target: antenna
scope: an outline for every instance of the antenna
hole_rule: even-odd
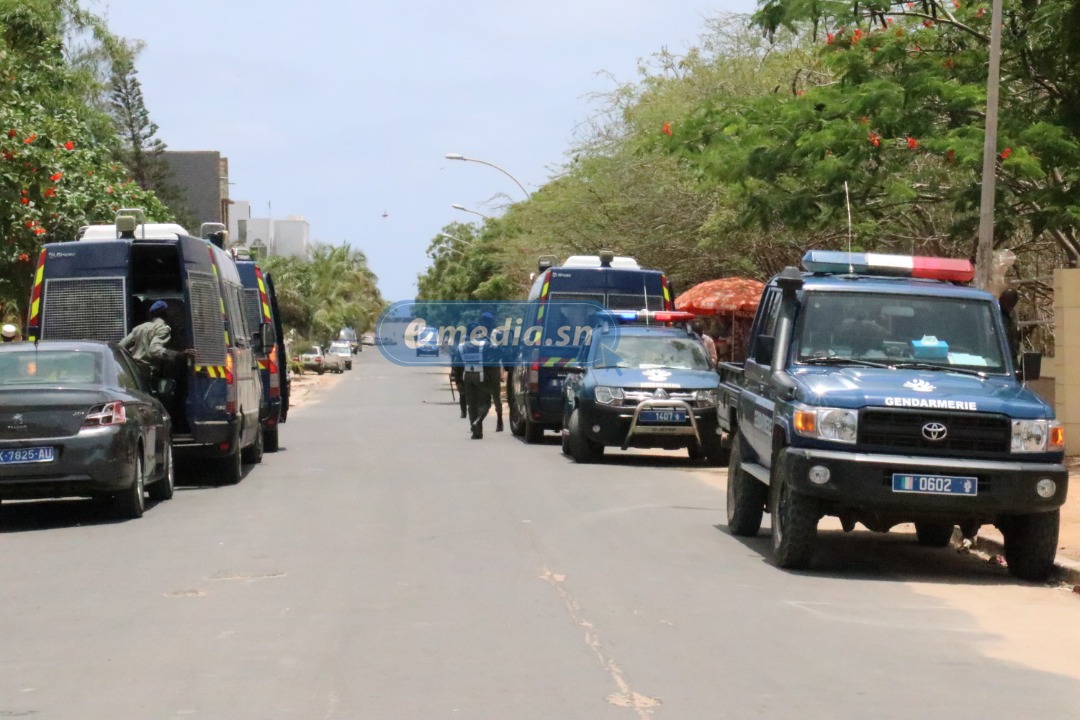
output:
[[[643,285],[643,289],[645,305],[645,313],[644,313],[646,325],[649,325],[649,309],[648,296],[647,281],[643,275],[642,279]]]
[[[851,259],[852,233],[852,223],[850,199],[849,188],[848,181],[844,180],[845,196],[845,201],[847,213],[848,229],[848,248],[849,274],[854,274],[853,265]]]

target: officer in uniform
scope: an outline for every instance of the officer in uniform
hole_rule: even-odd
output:
[[[492,331],[495,326],[496,320],[494,314],[486,310],[481,317],[480,325],[487,330],[488,343],[485,352],[484,381],[496,412],[496,432],[504,431],[503,414],[503,407],[501,397],[502,369],[502,349],[497,343],[492,341]]]
[[[472,439],[483,439],[483,420],[489,411],[491,399],[488,385],[485,381],[485,354],[491,355],[491,350],[486,335],[482,339],[477,331],[480,326],[476,323],[470,323],[466,329],[466,338],[455,348],[452,358],[452,364],[461,369],[462,381],[462,391],[465,396]]]

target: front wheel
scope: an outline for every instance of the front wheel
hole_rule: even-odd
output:
[[[822,513],[817,499],[793,491],[785,475],[774,461],[770,490],[770,502],[772,529],[772,547],[774,559],[778,567],[795,570],[804,569],[810,565],[815,551],[817,538],[816,529]]]
[[[582,424],[580,410],[575,408],[570,417],[568,431],[568,440],[571,457],[578,463],[591,463],[599,461],[603,455],[604,446],[589,439],[585,434],[585,429]]]
[[[1006,519],[1001,528],[1004,536],[1004,553],[1009,572],[1017,578],[1033,582],[1042,582],[1048,579],[1053,571],[1058,542],[1060,519],[1059,509],[1052,512],[1013,516]]]
[[[174,496],[175,484],[175,475],[171,444],[167,443],[165,450],[165,458],[164,462],[165,468],[164,476],[150,486],[148,492],[152,501],[159,502],[169,500]]]
[[[512,371],[507,386],[507,400],[509,408],[509,422],[511,434],[516,437],[522,437],[525,433],[525,416],[527,412],[525,394],[517,391],[514,385],[514,376]]]
[[[736,433],[732,440],[727,486],[727,523],[732,535],[750,537],[756,535],[761,527],[769,488],[743,470],[741,460],[741,444]]]
[[[143,516],[145,508],[145,478],[142,457],[142,447],[137,450],[133,479],[130,486],[116,495],[113,499],[113,507],[118,517],[125,519],[137,519]]]

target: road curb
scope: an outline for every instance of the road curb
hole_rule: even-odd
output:
[[[1080,585],[1080,562],[1058,557],[1055,561],[1055,570],[1054,579],[1071,585]],[[1004,547],[1001,541],[983,536],[977,536],[974,545],[975,549],[993,556],[1004,556]]]

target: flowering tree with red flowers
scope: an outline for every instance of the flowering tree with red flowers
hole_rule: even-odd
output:
[[[100,87],[65,48],[63,31],[74,23],[104,33],[94,18],[65,3],[0,0],[0,207],[5,208],[0,214],[0,314],[4,321],[21,321],[39,251],[43,243],[75,239],[79,226],[109,221],[118,207],[144,207],[151,218],[168,219],[169,213],[155,196],[140,189],[131,179],[126,168],[111,161],[117,139],[112,125],[95,103]]]

